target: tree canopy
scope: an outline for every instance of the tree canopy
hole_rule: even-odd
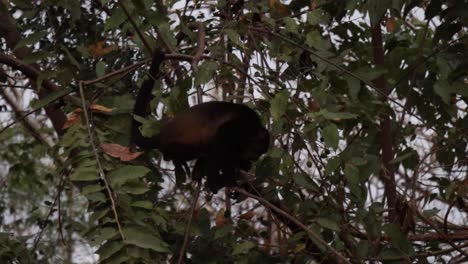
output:
[[[122,0],[42,1],[11,0],[0,2],[0,232],[0,263],[260,263],[412,263],[465,263],[468,259],[468,180],[467,176],[468,110],[468,2],[464,0],[375,0],[245,1],[241,0],[201,1]],[[157,133],[162,122],[195,104],[214,100],[244,103],[256,111],[271,134],[271,147],[245,176],[249,187],[226,188],[215,194],[191,180],[189,171],[164,161],[158,151],[132,152],[129,147],[130,125],[134,118],[143,122],[142,133],[149,136]],[[167,59],[153,89],[152,116],[145,118],[131,114],[140,84],[147,78],[147,65],[155,48],[164,51]]]

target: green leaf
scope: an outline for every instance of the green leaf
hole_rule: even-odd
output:
[[[445,80],[440,80],[435,83],[433,87],[435,93],[439,95],[442,99],[445,104],[450,104],[450,87],[449,83]]]
[[[249,241],[245,241],[245,242],[238,244],[234,245],[233,249],[233,253],[231,254],[235,255],[244,254],[248,253],[251,249],[255,247],[255,245],[253,242]]]
[[[288,100],[289,94],[287,90],[283,90],[275,95],[275,96],[271,101],[271,112],[273,119],[274,120],[278,120],[282,118],[282,117],[285,113],[287,109],[288,104]]]
[[[201,64],[196,73],[195,78],[195,86],[201,85],[206,83],[213,79],[213,76],[218,68],[218,64],[212,61],[206,61]]]
[[[298,26],[295,20],[290,17],[286,17],[282,19],[285,24],[285,27],[286,31],[293,33],[297,33],[298,31]]]
[[[116,28],[121,24],[127,20],[127,18],[123,11],[120,9],[114,9],[111,17],[105,22],[104,31],[107,31]]]
[[[214,235],[214,239],[217,239],[225,237],[230,234],[233,230],[232,226],[222,226],[224,227],[216,228]]]
[[[146,229],[139,227],[128,227],[123,229],[123,234],[124,232],[125,239],[124,243],[134,245],[143,248],[151,249],[157,252],[165,253],[170,252],[168,243],[167,244],[158,237],[154,236],[152,232]]]
[[[91,222],[100,220],[107,215],[110,211],[110,209],[105,209],[101,211],[95,211],[91,214],[90,219]]]
[[[341,163],[341,161],[339,157],[334,157],[329,160],[325,168],[325,174],[328,175],[337,169]]]
[[[149,169],[143,166],[136,166],[128,165],[123,167],[122,167],[112,171],[108,175],[109,182],[112,187],[113,188],[117,188],[121,186],[126,182],[132,179],[137,179],[142,177],[151,171]]]
[[[82,188],[81,194],[85,195],[86,196],[88,194],[97,192],[101,191],[104,187],[98,184],[94,184],[96,185],[88,185]]]
[[[307,13],[307,23],[310,25],[314,26],[323,23],[321,24],[326,24],[329,22],[330,18],[328,14],[323,12],[319,9],[315,9],[312,11]]]
[[[106,196],[101,192],[93,192],[95,193],[90,193],[84,196],[90,201],[95,202],[105,202],[106,200]]]
[[[240,36],[237,31],[230,29],[225,30],[225,31],[227,35],[229,40],[238,46],[244,48],[244,45],[241,40]]]
[[[99,61],[96,65],[96,76],[99,77],[103,76],[105,73],[106,64],[102,61]]]
[[[99,178],[99,170],[95,167],[79,167],[70,175],[70,179],[73,181],[91,181],[98,180]]]
[[[411,254],[413,250],[412,251],[412,246],[410,242],[407,240],[406,235],[403,234],[398,227],[397,227],[393,224],[389,224],[385,226],[384,225],[383,229],[385,232],[391,239],[390,239],[392,246],[399,249],[407,254]]]
[[[368,160],[365,159],[360,157],[352,157],[350,161],[352,164],[358,166],[362,166],[368,163]]]
[[[324,117],[325,119],[337,121],[338,120],[353,119],[359,117],[357,116],[359,115],[346,112],[330,112],[326,110],[322,110],[317,113],[316,114],[316,115],[320,115]]]
[[[31,108],[36,109],[37,109],[41,108],[58,99],[72,92],[73,90],[69,88],[70,89],[65,89],[57,91],[52,92],[50,93],[46,96],[39,100],[34,102],[31,104]]]
[[[132,203],[131,206],[134,207],[142,208],[147,209],[153,209],[153,205],[150,201],[146,201],[144,200],[142,201],[137,201]]]
[[[357,79],[352,76],[346,76],[346,78],[348,89],[348,93],[352,101],[356,101],[358,100],[358,96],[361,89],[361,84],[360,80]]]
[[[324,39],[321,33],[317,30],[314,30],[307,33],[305,43],[308,46],[316,49],[322,51],[327,50],[331,48],[331,46],[328,40]]]
[[[98,255],[99,253],[99,259],[100,263],[107,259],[119,251],[124,247],[123,243],[122,243],[115,241],[110,241],[99,247],[99,248],[96,252]]]
[[[79,1],[57,1],[56,4],[68,10],[71,14],[71,20],[74,21],[78,20],[79,19],[81,15],[81,11],[80,6],[81,8]],[[72,26],[74,26],[74,24],[69,24]]]
[[[340,231],[340,228],[338,224],[335,220],[328,218],[322,217],[318,217],[316,220],[319,225],[325,228],[335,231]]]
[[[269,156],[266,156],[260,160],[257,164],[255,172],[256,178],[260,180],[265,179],[271,175],[277,172],[279,168],[278,169],[279,164],[278,159],[275,159]]]
[[[357,252],[360,257],[363,257],[368,256],[369,252],[370,247],[371,248],[368,241],[361,241],[363,240],[359,241],[357,246],[356,247]]]
[[[80,68],[80,64],[76,59],[74,56],[66,46],[62,44],[60,44],[59,47],[66,53],[67,57],[71,63],[73,65],[78,69]]]
[[[379,259],[384,262],[387,263],[387,261],[390,263],[394,263],[395,261],[395,259],[401,259],[402,261],[397,263],[411,263],[409,256],[403,253],[399,250],[394,248],[386,248],[379,253]],[[403,261],[406,257],[407,261]]]
[[[356,72],[353,72],[361,78],[368,82],[371,82],[383,74],[389,73],[387,72],[389,71],[381,66],[378,66],[374,67],[364,66],[354,71]]]
[[[145,193],[149,191],[149,189],[144,183],[140,182],[132,181],[133,182],[128,182],[128,183],[122,186],[117,190],[120,192],[122,192],[135,195],[140,195]]]
[[[369,15],[371,24],[371,26],[373,26],[377,25],[384,14],[386,12],[387,8],[391,7],[391,1],[393,0],[368,0]]]
[[[40,51],[36,52],[29,53],[22,59],[22,63],[27,64],[37,63],[38,62],[42,60],[46,59],[51,55],[49,52],[45,51]]]
[[[158,134],[160,132],[161,126],[161,122],[157,120],[154,120],[142,119],[143,120],[142,122],[140,121],[142,124],[140,128],[141,132],[144,137],[151,137]],[[136,118],[135,118],[136,120],[138,119]]]
[[[41,40],[47,33],[46,31],[38,31],[22,39],[18,42],[14,48],[14,50],[24,47],[28,45],[32,45],[35,44]]]
[[[314,190],[312,191],[317,191],[318,189],[316,185],[313,181],[313,180],[308,177],[309,176],[301,173],[296,173],[295,175],[294,173],[293,179],[296,184],[307,189]]]
[[[451,91],[454,93],[458,94],[465,97],[468,97],[468,84],[462,81],[457,81],[459,82],[452,83],[451,87]]]
[[[362,193],[360,189],[359,169],[353,164],[351,163],[346,163],[345,168],[345,176],[347,180],[347,184],[352,194],[359,198],[361,198]]]
[[[117,229],[109,227],[107,227],[99,229],[95,237],[93,237],[91,244],[94,246],[100,245],[103,242],[107,240],[111,239],[117,235],[118,235],[118,233]]]
[[[329,124],[329,125],[325,127],[322,131],[323,132],[323,136],[326,145],[334,149],[335,149],[338,147],[339,139],[339,135],[337,126],[334,124]]]
[[[406,151],[401,155],[390,161],[389,164],[395,164],[399,163],[404,160],[413,156],[417,153],[411,149],[408,151]]]

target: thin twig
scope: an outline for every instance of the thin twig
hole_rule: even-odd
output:
[[[43,73],[32,65],[25,64],[21,61],[14,57],[1,53],[0,54],[0,63],[10,66],[14,69],[19,71],[24,74],[28,78],[36,82],[39,76]],[[40,85],[50,91],[61,91],[62,89],[50,80],[44,80]],[[73,103],[78,104],[80,103],[79,99],[73,96],[69,96],[69,98]]]
[[[136,23],[131,16],[128,10],[122,1],[123,0],[118,0],[118,2],[120,6],[126,15],[128,19],[134,28],[143,44],[150,54],[154,53],[153,52],[153,51],[148,43],[145,38],[143,34],[139,28],[138,27]]]
[[[345,258],[345,257],[332,247],[317,234],[297,219],[283,210],[277,207],[265,199],[259,196],[250,193],[238,187],[233,187],[232,189],[246,196],[256,200],[268,208],[283,216],[305,231],[312,239],[314,243],[319,245],[318,248],[325,247],[328,252],[332,253],[331,256],[334,259],[335,263],[352,263]]]
[[[449,238],[446,233],[445,233],[436,226],[431,220],[426,217],[418,210],[416,210],[418,217],[420,217],[423,221],[424,222],[433,228],[441,237],[444,240],[457,251],[461,254],[466,257],[468,257],[468,253],[466,252],[458,246],[450,239]]]
[[[63,220],[61,210],[61,202],[60,195],[57,200],[57,207],[58,219],[58,223],[59,227],[58,228],[60,239],[62,243],[63,246],[66,246],[66,242],[63,235]]]
[[[269,31],[262,29],[251,27],[251,29],[255,31],[260,32],[271,35],[277,37],[286,42],[292,45],[300,48],[308,52],[317,58],[336,68],[340,71],[345,73],[350,76],[362,82],[374,90],[386,99],[397,105],[403,109],[407,109],[408,113],[417,119],[423,124],[425,124],[424,120],[420,117],[410,111],[406,107],[406,106],[399,102],[395,99],[391,98],[387,93],[381,90],[371,83],[358,75],[335,63],[313,51],[312,49],[305,47],[286,37],[282,35],[275,32]],[[426,126],[430,129],[435,130],[430,126]]]
[[[150,61],[152,59],[146,59],[133,64],[132,64],[120,69],[104,75],[98,78],[91,80],[82,81],[85,86],[91,85],[105,80],[120,74],[127,74],[127,73],[140,67]],[[173,60],[187,61],[190,62],[193,60],[193,56],[177,53],[174,53],[170,54],[166,54],[165,57],[166,59]]]
[[[191,29],[196,29],[197,31],[197,45],[195,51],[195,53],[192,58],[191,65],[194,72],[198,72],[198,65],[199,61],[203,58],[203,54],[205,49],[205,29],[203,23],[199,22],[194,22],[187,25]],[[203,94],[202,89],[200,85],[199,84],[196,88],[197,92],[197,99],[199,104],[202,103],[203,99]]]
[[[195,196],[187,223],[185,230],[184,241],[179,253],[178,262],[176,263],[180,264],[182,263],[184,258],[185,252],[188,242],[190,231],[192,221],[196,206],[201,190],[201,185],[199,182],[198,184]]]
[[[1,134],[9,128],[16,124],[16,123],[21,122],[30,115],[42,109],[42,107],[38,108],[37,108],[25,113],[25,114],[18,118],[17,118],[12,122],[8,124],[0,130],[0,134]]]
[[[33,241],[33,244],[31,252],[34,252],[37,248],[38,244],[47,225],[48,220],[52,214],[53,213],[53,209],[58,201],[65,184],[65,176],[63,175],[67,174],[65,172],[61,175],[61,179],[57,189],[57,192],[52,203],[49,208],[49,210],[44,221],[43,220],[44,225],[40,230],[35,237]]]
[[[192,60],[192,63],[198,64],[199,61],[203,58],[203,54],[205,49],[205,34],[206,36],[204,24],[201,22],[194,22],[187,25],[191,29],[196,29],[197,31],[197,45],[195,51],[195,53]]]
[[[40,124],[36,121],[32,119],[28,118],[22,118],[21,121],[26,130],[30,132],[33,137],[41,143],[45,145],[50,148],[52,148],[54,144],[52,138],[45,134],[39,132],[40,130]],[[11,91],[0,89],[0,94],[6,102],[13,110],[15,117],[22,117],[25,112],[18,101],[18,97],[14,95],[13,91]]]
[[[451,210],[455,204],[457,200],[454,200],[449,206],[447,209],[444,219],[444,221],[443,225],[445,234],[448,234],[448,218]]]
[[[16,85],[4,84],[0,84],[0,87],[11,88],[18,88],[22,89],[35,90],[35,89],[28,85],[29,86],[23,85]]]
[[[94,135],[91,126],[89,118],[85,99],[83,90],[84,82],[80,80],[79,85],[79,90],[82,103],[82,106],[86,123],[86,125],[90,142],[100,174],[100,176],[104,183],[108,195],[111,202],[112,209],[117,226],[122,239],[125,240],[125,237],[123,233],[117,210],[116,202],[109,184],[107,181],[105,174],[104,169],[100,161],[98,151],[94,141]]]
[[[98,78],[91,80],[83,81],[83,84],[86,86],[91,85],[95,83],[100,82],[107,79],[120,74],[125,74],[147,63],[147,62],[151,60],[149,59],[146,60],[137,62],[138,63],[132,64],[130,65],[115,71],[104,75]]]

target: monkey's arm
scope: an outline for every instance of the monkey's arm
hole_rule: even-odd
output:
[[[152,89],[154,85],[155,79],[159,77],[160,73],[159,68],[165,58],[165,54],[161,50],[157,49],[154,52],[152,62],[149,71],[149,79],[145,80],[142,85],[138,93],[135,103],[133,111],[133,115],[144,117],[148,116],[149,112],[149,103],[153,98],[152,93]],[[147,138],[142,135],[140,131],[139,126],[142,124],[134,118],[132,122],[131,138],[130,143],[139,146],[140,148],[147,149],[157,148],[159,144],[159,140],[157,136],[151,138]]]

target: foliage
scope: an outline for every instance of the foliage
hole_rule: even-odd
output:
[[[52,261],[78,262],[76,254],[83,255],[90,245],[102,263],[134,263],[175,262],[182,253],[186,263],[274,263],[318,261],[336,261],[334,254],[309,233],[314,233],[345,258],[354,261],[442,262],[466,258],[465,228],[468,191],[467,168],[468,90],[467,83],[468,43],[466,36],[468,5],[464,0],[439,1],[350,1],[325,0],[301,1],[87,1],[34,1],[14,0],[0,4],[0,18],[0,90],[23,85],[32,88],[16,98],[35,110],[45,110],[0,133],[0,151],[1,222],[0,233],[0,259],[7,262]],[[149,48],[159,47],[169,53],[162,75],[154,87],[153,118],[144,121],[144,135],[157,133],[161,121],[197,102],[197,90],[204,94],[203,100],[227,100],[246,103],[260,114],[274,141],[269,151],[254,166],[253,194],[272,202],[271,207],[233,192],[212,194],[203,188],[195,208],[191,208],[197,191],[183,170],[179,171],[162,159],[157,151],[131,156],[127,151],[110,156],[100,146],[128,146],[132,117],[134,95],[147,74],[141,61],[151,56]],[[15,58],[40,73],[35,77],[5,58]],[[32,132],[54,138],[54,144],[48,147]],[[276,206],[300,221],[304,228],[277,212]],[[51,111],[70,113],[66,122],[60,122]],[[10,113],[0,115],[1,128],[10,123]],[[31,118],[40,123],[40,129],[27,128]],[[201,47],[205,45],[202,58],[194,55]],[[201,34],[197,23],[202,23],[206,36]],[[80,262],[93,261],[91,253]],[[13,106],[2,91],[6,105]],[[22,38],[13,40],[15,30]],[[53,91],[50,82],[60,88]],[[82,95],[88,108],[83,109]],[[52,123],[43,121],[44,114]],[[127,71],[115,72],[128,66]]]

